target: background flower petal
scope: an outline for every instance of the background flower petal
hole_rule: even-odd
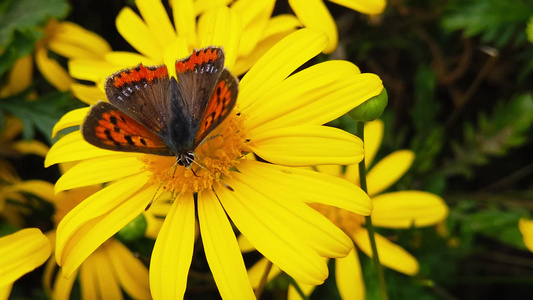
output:
[[[410,150],[399,150],[390,154],[375,164],[367,174],[367,180],[368,194],[371,196],[375,195],[387,189],[403,176],[410,167],[415,157],[414,152]]]
[[[43,264],[49,258],[51,251],[51,247],[48,239],[38,228],[26,228],[18,231],[14,233],[0,238],[0,266],[2,266],[2,272],[0,272],[0,288],[9,285],[25,274],[33,270]]]
[[[328,0],[330,1],[349,8],[358,11],[362,13],[374,15],[375,14],[379,14],[383,12],[385,8],[386,4],[386,0]]]
[[[401,247],[391,242],[386,238],[376,232],[375,237],[379,258],[382,265],[408,275],[414,275],[418,273],[419,269],[419,264],[415,257],[414,257]],[[364,253],[370,257],[372,257],[372,252],[368,236],[368,231],[364,228],[352,233],[352,237],[357,245]]]
[[[254,294],[246,270],[243,259],[236,240],[234,232],[226,214],[215,194],[209,190],[205,190],[198,195],[198,220],[206,258],[220,294],[223,299],[254,299]]]
[[[7,191],[14,191],[25,192],[30,193],[39,197],[51,203],[55,203],[56,197],[54,191],[54,185],[48,182],[40,180],[29,180],[25,181],[21,181],[14,184],[6,188]]]
[[[533,221],[522,218],[521,218],[518,225],[521,233],[523,237],[524,243],[529,250],[533,252]]]
[[[192,258],[195,239],[195,205],[192,193],[187,193],[179,195],[172,205],[158,236],[152,253],[150,267],[150,286],[152,295],[154,299],[180,299],[184,296],[187,284],[187,278]]]
[[[225,210],[235,225],[240,231],[254,246],[260,252],[277,266],[295,279],[311,284],[321,284],[328,275],[328,269],[322,258],[297,234],[293,231],[291,225],[281,221],[277,217],[290,213],[259,192],[242,182],[234,179],[227,182],[235,191],[231,191],[224,187],[214,189]]]
[[[275,45],[260,58],[241,80],[238,101],[241,110],[247,107],[280,83],[299,67],[322,51],[327,44],[327,38],[322,32],[309,29],[301,29],[287,36]]]
[[[82,84],[75,83],[71,85],[71,89],[75,97],[87,104],[91,105],[95,104],[100,100],[107,101],[105,93],[101,89],[96,86],[93,86]]]
[[[291,166],[306,166],[328,164],[338,164],[340,165],[357,163],[363,159],[364,155],[363,143],[359,138],[345,131],[333,127],[309,125],[307,126],[294,126],[271,130],[262,132],[251,137],[250,145],[254,153],[263,159],[272,163],[277,164]]]
[[[341,178],[336,177],[309,170],[299,168],[283,167],[251,160],[241,161],[237,167],[242,174],[258,178],[257,180],[274,187],[291,191],[295,197],[308,203],[320,203],[337,207],[362,215],[369,215],[372,209],[372,204],[368,195],[357,186]]]
[[[55,124],[53,129],[52,132],[52,138],[56,137],[57,132],[63,129],[71,127],[80,125],[83,121],[87,114],[90,108],[91,107],[83,107],[85,108],[81,108],[70,111],[61,117],[61,119]]]
[[[48,41],[48,45],[49,49],[62,56],[69,58],[99,58],[111,50],[111,48],[105,39],[93,32],[89,31],[75,23],[62,21],[51,25],[47,28],[47,32],[51,37]]]
[[[74,82],[65,69],[56,61],[48,57],[48,51],[43,47],[37,47],[36,49],[35,58],[37,66],[42,75],[45,77],[47,81],[60,91],[68,91],[70,87]]]
[[[378,119],[374,121],[366,123],[364,126],[364,134],[365,156],[365,162],[367,169],[374,159],[380,147],[383,138],[384,128],[384,122]]]
[[[250,283],[255,290],[259,285],[263,277],[266,270],[267,266],[270,262],[268,259],[263,257],[251,267],[248,271],[248,275],[250,279]],[[269,282],[277,276],[283,271],[276,266],[271,264],[271,268],[267,277],[267,282]]]
[[[307,28],[310,28],[320,30],[327,34],[328,38],[328,46],[324,49],[323,53],[331,53],[336,49],[338,42],[338,36],[336,24],[328,9],[322,0],[289,0],[289,4],[296,15]]]
[[[398,191],[384,194],[372,197],[374,208],[372,215],[372,221],[374,226],[393,228],[410,228],[411,226],[418,227],[428,226],[437,224],[443,221],[448,216],[448,208],[443,199],[435,194],[421,191]]]
[[[242,0],[234,2],[231,6],[231,9],[236,12],[241,16],[243,30],[239,50],[239,55],[245,56],[254,50],[262,35],[267,25],[274,8],[275,0]]]
[[[354,247],[346,257],[335,259],[335,276],[338,289],[342,299],[365,300],[365,286],[362,273],[361,266],[357,252]]]
[[[111,262],[101,247],[91,255],[87,259],[83,265],[93,265],[91,276],[95,278],[97,282],[96,291],[98,298],[103,299],[123,299],[121,289],[115,273],[111,266],[113,266]],[[82,287],[82,294],[83,292],[83,285]]]
[[[169,3],[172,8],[173,18],[175,26],[178,36],[184,38],[187,42],[188,46],[193,47],[197,43],[196,26],[196,16],[194,8],[194,4],[192,0],[170,0]]]

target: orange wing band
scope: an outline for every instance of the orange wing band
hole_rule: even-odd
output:
[[[194,51],[190,57],[186,59],[182,60],[176,62],[175,66],[177,73],[182,73],[188,71],[193,71],[195,66],[203,64],[207,62],[213,61],[217,59],[219,55],[216,49],[210,48],[206,49]]]
[[[163,66],[153,70],[148,69],[141,64],[136,68],[132,69],[122,72],[114,77],[113,85],[117,88],[119,88],[125,84],[128,83],[141,81],[141,79],[145,79],[150,82],[157,78],[163,78],[168,76],[167,67]]]

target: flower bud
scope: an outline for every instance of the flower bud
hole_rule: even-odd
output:
[[[388,96],[387,92],[384,87],[382,91],[379,95],[371,98],[355,108],[351,110],[348,114],[352,119],[358,122],[369,122],[378,119],[382,114],[388,102]]]

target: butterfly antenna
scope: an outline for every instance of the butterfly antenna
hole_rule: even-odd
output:
[[[205,166],[198,156],[197,156],[193,153],[194,158],[196,158],[191,162],[198,166],[212,176],[212,178],[213,178],[219,182],[230,191],[234,191],[234,189],[223,181],[221,178],[216,177],[214,173],[205,167]],[[199,162],[195,161],[198,160]]]
[[[148,205],[146,206],[145,211],[147,211],[151,206],[156,198],[157,195],[159,191],[163,185],[171,171],[172,170],[169,170],[161,182]],[[177,167],[177,161],[173,164],[172,168],[174,169],[173,176],[174,177]],[[160,193],[162,194],[158,196],[160,196],[164,193]]]

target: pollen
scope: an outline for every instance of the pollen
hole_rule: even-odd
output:
[[[221,124],[194,150],[195,157],[195,163],[188,169],[183,166],[176,164],[176,157],[168,157],[152,155],[143,155],[138,158],[145,163],[145,169],[152,173],[150,180],[152,184],[156,185],[174,194],[189,192],[198,192],[205,189],[209,189],[216,184],[224,184],[224,178],[231,176],[231,169],[236,166],[239,162],[250,150],[246,141],[242,115],[230,114],[225,121]]]

